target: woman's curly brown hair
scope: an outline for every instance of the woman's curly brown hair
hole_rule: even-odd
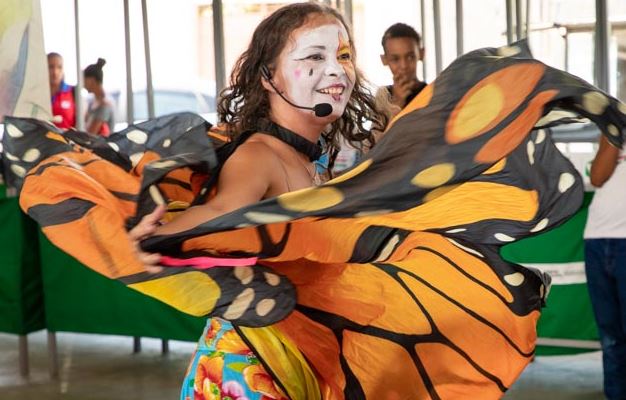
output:
[[[256,130],[260,121],[269,119],[270,105],[268,95],[261,82],[261,66],[274,66],[276,60],[288,41],[292,32],[306,23],[312,15],[331,15],[341,22],[348,33],[354,55],[355,51],[350,30],[343,18],[336,10],[318,3],[295,3],[279,9],[263,20],[256,29],[247,50],[240,56],[236,63],[230,78],[230,86],[222,91],[218,107],[219,119],[235,134],[250,130]],[[345,111],[341,117],[332,123],[322,136],[326,145],[325,151],[329,154],[329,171],[333,165],[340,146],[339,136],[343,136],[349,143],[357,148],[368,149],[374,145],[375,139],[372,131],[383,131],[387,123],[387,116],[378,110],[372,93],[366,86],[357,69],[355,84]],[[365,128],[371,121],[371,129]]]

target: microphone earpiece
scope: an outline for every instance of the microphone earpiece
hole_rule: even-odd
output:
[[[269,81],[272,79],[270,70],[269,69],[266,65],[262,65],[260,70],[262,77],[268,81]]]

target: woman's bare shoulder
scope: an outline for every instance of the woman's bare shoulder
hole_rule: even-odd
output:
[[[271,166],[280,161],[278,154],[272,142],[266,139],[266,135],[258,134],[253,134],[251,137],[238,147],[229,160],[233,159],[239,164],[256,164],[260,168],[267,166]]]

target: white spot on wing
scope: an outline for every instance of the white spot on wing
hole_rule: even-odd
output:
[[[535,144],[539,144],[543,142],[544,141],[546,137],[546,133],[544,129],[541,129],[537,131],[536,139],[535,140]]]
[[[375,262],[379,262],[388,259],[391,254],[395,248],[395,246],[399,243],[400,239],[399,235],[395,234],[392,238],[388,240],[384,247],[381,251],[379,255],[376,259]]]
[[[595,91],[591,91],[586,93],[582,97],[582,105],[584,109],[590,113],[595,115],[599,115],[603,113],[609,104],[609,99],[603,94],[599,92]]]
[[[280,282],[280,277],[277,275],[273,273],[268,272],[264,272],[264,275],[267,283],[272,286],[277,286]]]
[[[518,54],[522,51],[521,50],[518,46],[506,46],[498,49],[498,55],[504,57],[510,57]]]
[[[15,156],[8,152],[4,152],[3,154],[5,155],[8,160],[13,161],[19,161],[19,158]]]
[[[138,130],[132,130],[126,134],[126,137],[131,141],[137,144],[142,144],[146,143],[148,136],[145,132]]]
[[[511,242],[515,241],[515,238],[512,237],[503,233],[498,233],[494,234],[494,236],[496,239],[502,242]]]
[[[162,195],[159,190],[155,185],[151,185],[149,188],[149,193],[155,204],[160,205],[164,205],[165,201]]]
[[[558,188],[561,193],[563,193],[573,186],[574,182],[575,184],[575,179],[573,175],[569,173],[562,173],[560,176],[558,184]]]
[[[269,314],[274,308],[277,302],[273,299],[271,299],[267,298],[269,299],[264,299],[258,302],[255,309],[256,313],[260,316],[263,317]]]
[[[17,165],[14,164],[10,167],[12,172],[19,177],[24,177],[26,174],[26,169],[18,165]]]
[[[450,238],[446,238],[447,240],[457,247],[471,254],[473,254],[479,257],[484,258],[484,255],[479,252],[478,251],[468,247],[462,245],[454,240]]]
[[[145,154],[142,152],[138,153],[131,154],[129,158],[131,162],[133,167],[135,167],[139,162],[143,156]]]
[[[15,125],[11,124],[8,124],[6,127],[7,134],[11,137],[16,138],[23,137],[24,135],[22,131],[18,129]]]
[[[245,312],[253,301],[255,294],[254,290],[251,288],[246,288],[236,297],[227,309],[223,315],[224,319],[230,320],[240,318]]]
[[[549,220],[548,218],[544,218],[534,227],[529,231],[532,232],[538,232],[546,228],[549,222]]]
[[[535,161],[534,157],[535,147],[534,143],[532,141],[528,141],[527,144],[527,152],[529,160],[530,165],[533,165]]]
[[[266,224],[270,223],[283,222],[291,220],[291,217],[287,215],[259,212],[251,211],[244,214],[246,218],[251,221],[257,223]]]
[[[35,148],[30,148],[32,149],[27,150],[22,158],[23,161],[28,162],[33,162],[40,158],[41,154],[39,150]]]
[[[150,163],[150,167],[156,168],[163,169],[171,167],[177,165],[177,162],[173,160],[161,160]]]
[[[242,284],[246,285],[252,282],[254,275],[254,271],[249,267],[235,267],[234,270],[234,275],[240,280]]]
[[[519,272],[518,272],[504,276],[504,280],[510,285],[515,287],[519,286],[523,283],[525,279],[523,274]]]

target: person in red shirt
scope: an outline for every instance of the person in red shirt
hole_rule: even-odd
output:
[[[61,55],[54,52],[47,54],[48,65],[51,100],[51,107],[53,118],[52,122],[58,127],[64,129],[74,128],[76,125],[76,114],[75,91],[75,87],[67,84],[64,81],[63,59]]]

